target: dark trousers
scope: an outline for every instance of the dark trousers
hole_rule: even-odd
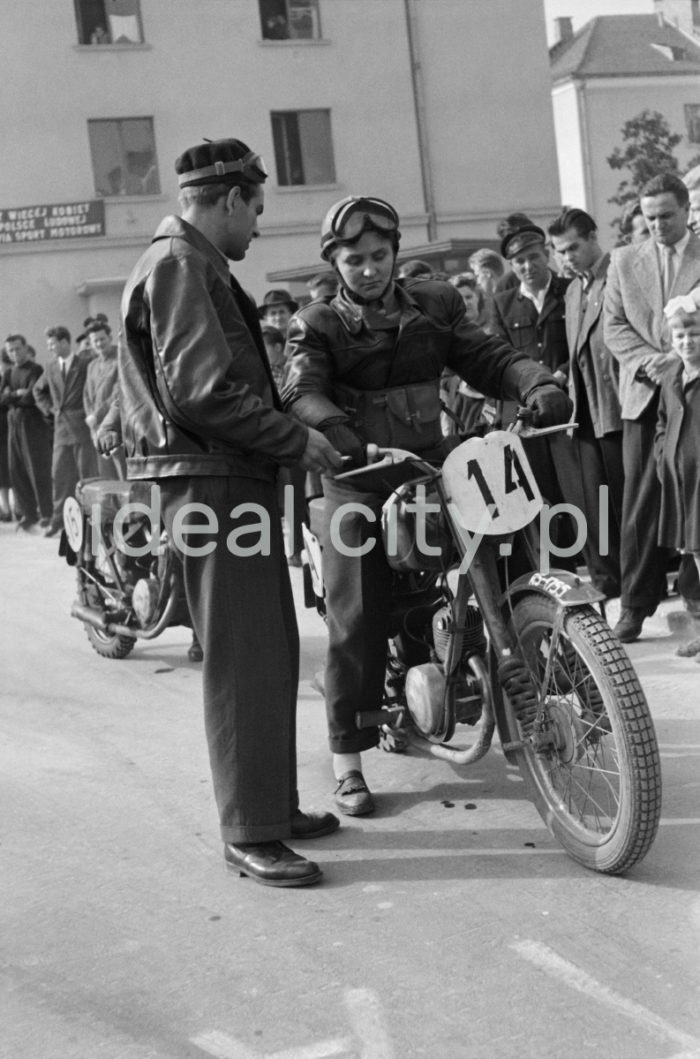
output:
[[[52,482],[51,478],[52,440],[51,429],[37,408],[12,408],[9,417],[9,464],[11,484],[15,494],[15,499],[24,517],[30,521],[37,521],[39,517],[43,519],[50,519],[52,515]]]
[[[575,505],[576,501],[572,496],[572,484],[580,480],[581,473],[577,450],[572,439],[562,432],[523,440],[523,445],[544,502],[552,507],[566,503]],[[558,549],[567,550],[573,547],[576,539],[576,530],[574,522],[568,513],[563,512],[552,516],[549,528],[550,542]],[[563,556],[551,554],[548,565],[574,571],[579,561],[578,554]],[[576,496],[581,495],[578,489]]]
[[[70,496],[74,496],[76,485],[79,479],[93,477],[97,474],[95,453],[91,441],[79,443],[54,443],[51,470],[53,486],[53,520],[61,523],[64,502]]]
[[[621,550],[622,606],[647,610],[652,613],[665,593],[665,576],[668,563],[668,552],[657,545],[661,491],[654,454],[654,440],[658,403],[658,393],[637,420],[625,420],[623,427],[623,448],[624,482]]]
[[[325,506],[322,538],[328,631],[328,653],[324,682],[330,747],[333,752],[344,753],[361,751],[378,744],[378,729],[374,728],[358,730],[355,724],[355,712],[380,709],[382,703],[388,639],[390,631],[392,573],[384,554],[379,518],[384,497],[371,493],[355,492],[324,477]],[[342,504],[366,505],[366,510],[349,511],[336,528],[332,527],[332,517]],[[370,545],[371,540],[376,542],[363,556],[344,554],[345,549],[355,549]]]
[[[205,728],[222,837],[225,842],[261,842],[290,837],[290,819],[298,807],[296,776],[296,703],[298,683],[299,643],[296,616],[282,540],[281,521],[274,484],[250,478],[196,477],[160,479],[162,517],[172,541],[179,543],[173,532],[174,515],[186,504],[206,505],[217,519],[217,533],[185,537],[186,544],[193,549],[215,541],[215,547],[205,556],[181,554],[186,594],[194,630],[203,648],[203,691]],[[262,526],[267,537],[268,554],[245,554],[245,550],[259,550]],[[189,514],[187,523],[204,522],[206,516]]]
[[[624,481],[622,442],[622,430],[599,437],[595,435],[587,405],[581,402],[577,414],[579,425],[573,440],[578,452],[578,461],[581,471],[578,481],[579,497],[572,496],[571,502],[579,507],[586,520],[587,534],[583,554],[593,585],[608,597],[618,597],[621,591],[620,540],[622,520]],[[604,485],[607,489],[608,502],[601,512],[600,489]]]

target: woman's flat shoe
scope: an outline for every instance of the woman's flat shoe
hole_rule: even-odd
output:
[[[373,797],[366,784],[362,773],[358,770],[352,770],[338,778],[338,785],[335,791],[335,803],[342,814],[353,816],[366,815],[372,813],[375,807]]]

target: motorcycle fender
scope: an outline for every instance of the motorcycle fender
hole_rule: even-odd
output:
[[[580,577],[569,571],[555,569],[546,574],[535,571],[523,575],[509,585],[507,590],[501,596],[501,606],[507,602],[513,603],[520,596],[534,592],[547,596],[555,601],[563,607],[577,606],[586,603],[593,604],[605,599],[605,595],[593,587],[590,583],[582,581]]]

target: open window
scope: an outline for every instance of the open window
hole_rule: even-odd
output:
[[[74,0],[79,43],[86,45],[117,44],[129,45],[143,42],[143,35],[139,0]]]
[[[262,36],[264,40],[317,39],[321,36],[318,0],[259,0],[259,5]]]
[[[103,196],[127,196],[160,194],[160,186],[154,136],[153,119],[149,117],[88,120],[88,130],[96,194]]]
[[[329,109],[272,112],[272,129],[278,182],[279,186],[292,186],[336,183]]]
[[[687,136],[690,143],[695,144],[700,144],[700,104],[686,104],[684,107]]]

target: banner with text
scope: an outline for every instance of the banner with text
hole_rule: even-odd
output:
[[[103,200],[91,200],[82,202],[0,209],[0,244],[34,242],[101,236],[105,235],[105,205]]]

